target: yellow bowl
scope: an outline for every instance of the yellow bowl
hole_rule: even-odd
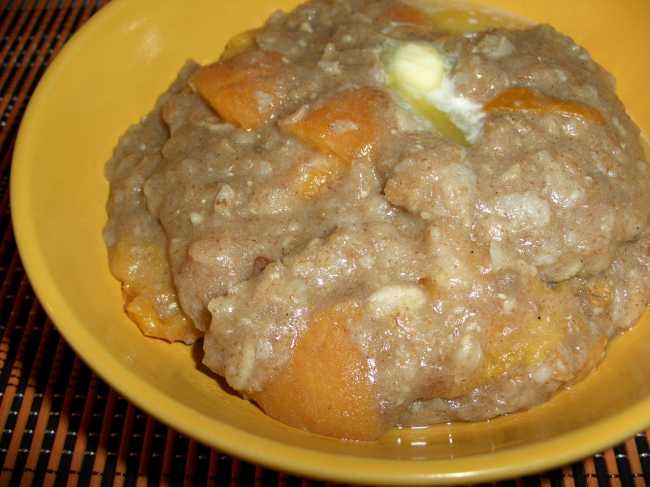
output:
[[[515,476],[573,461],[621,440],[650,424],[650,316],[612,345],[605,363],[582,383],[547,404],[530,411],[484,423],[441,425],[426,430],[396,431],[374,444],[338,441],[295,430],[269,419],[251,404],[223,391],[214,379],[198,369],[190,348],[144,338],[124,315],[118,283],[110,276],[101,235],[107,191],[102,168],[123,130],[149,110],[188,57],[203,61],[215,59],[230,35],[259,24],[277,7],[290,7],[296,0],[251,0],[233,3],[208,0],[116,0],[103,10],[71,40],[48,71],[33,97],[19,134],[11,181],[11,202],[16,235],[23,261],[42,304],[72,346],[94,370],[140,407],[179,430],[207,444],[245,459],[291,472],[330,480],[379,484],[408,484],[470,482]],[[619,78],[619,92],[636,121],[650,134],[650,98],[644,90],[650,75],[650,60],[642,47],[649,43],[650,1],[573,0],[568,7],[566,0],[492,0],[494,4],[537,21],[545,21],[574,36]]]

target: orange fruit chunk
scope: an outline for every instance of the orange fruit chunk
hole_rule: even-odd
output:
[[[419,25],[425,25],[428,23],[426,15],[421,10],[406,4],[400,2],[396,2],[384,10],[377,20],[381,22],[384,21],[390,21],[398,23],[405,23]]]
[[[236,35],[229,40],[224,48],[219,61],[225,61],[245,52],[252,50],[257,46],[256,37],[257,29],[252,29]]]
[[[130,319],[136,323],[144,335],[162,339],[172,342],[179,341],[186,343],[192,343],[201,335],[189,319],[180,311],[164,317],[155,309],[155,296],[151,296],[147,293],[132,296],[125,292],[124,294],[125,302],[125,310]]]
[[[482,341],[483,363],[469,377],[457,382],[453,388],[442,396],[451,399],[467,395],[476,387],[497,383],[505,378],[528,373],[545,362],[552,362],[561,358],[559,352],[569,333],[568,328],[569,304],[565,301],[569,298],[567,290],[560,288],[552,288],[536,277],[524,284],[530,292],[526,293],[536,302],[536,307],[511,315],[496,311],[491,325],[482,332],[486,335]],[[581,320],[574,320],[573,326],[582,327],[586,334],[587,323]]]
[[[433,29],[439,31],[447,32],[451,34],[462,34],[470,32],[477,32],[493,28],[517,28],[523,23],[512,17],[494,12],[487,9],[467,5],[467,6],[441,8],[432,13],[429,22]]]
[[[384,117],[389,101],[388,95],[381,90],[369,87],[363,87],[339,93],[318,108],[308,113],[299,121],[282,125],[283,132],[296,136],[300,140],[326,154],[332,154],[349,163],[356,158],[368,155],[372,156],[384,132]]]
[[[277,112],[281,105],[282,94],[279,74],[284,65],[282,58],[278,53],[262,51],[254,51],[254,56],[247,52],[201,68],[191,77],[190,84],[225,121],[236,124],[247,129],[257,128],[270,120]]]
[[[518,87],[514,87],[502,92],[490,101],[484,106],[484,110],[488,112],[507,111],[511,112],[520,111],[529,111],[543,113],[559,113],[578,116],[582,118],[596,123],[602,125],[606,124],[604,117],[597,109],[574,101],[561,99],[545,95],[537,91],[526,88]]]
[[[117,244],[109,249],[109,261],[111,270],[117,279],[121,281],[126,313],[138,326],[145,335],[172,341],[191,343],[200,335],[189,318],[185,316],[177,302],[174,312],[160,313],[160,302],[171,299],[176,300],[175,293],[166,257],[166,250],[160,242],[135,242],[129,239],[120,239]]]
[[[334,156],[328,156],[321,159],[300,166],[297,177],[294,181],[293,188],[299,195],[305,199],[313,199],[334,182],[340,178],[348,167],[348,164]]]
[[[296,347],[290,364],[260,392],[253,395],[252,399],[256,401],[267,414],[289,425],[327,436],[359,440],[372,440],[378,438],[385,430],[369,376],[368,366],[365,357],[353,343],[346,328],[346,321],[358,319],[360,313],[359,308],[351,304],[342,304],[317,313],[312,320],[309,328]]]

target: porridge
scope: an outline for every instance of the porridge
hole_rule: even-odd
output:
[[[218,62],[204,66],[189,62],[152,111],[122,137],[105,171],[111,187],[105,238],[112,273],[122,284],[126,312],[147,336],[188,343],[202,339],[204,364],[271,416],[290,425],[333,437],[371,440],[395,426],[482,420],[532,407],[583,377],[603,359],[609,339],[635,324],[650,300],[650,174],[637,129],[615,94],[613,77],[570,39],[547,26],[526,26],[486,11],[437,5],[417,6],[392,0],[311,0],[290,13],[276,12],[261,28],[232,38]]]

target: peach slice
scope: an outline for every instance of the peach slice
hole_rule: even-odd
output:
[[[547,361],[560,358],[558,351],[567,337],[567,320],[568,310],[566,302],[566,291],[551,288],[540,280],[535,278],[525,284],[530,290],[528,295],[534,298],[539,307],[536,311],[532,308],[515,316],[498,312],[494,316],[494,323],[484,331],[485,337],[481,340],[483,359],[482,365],[462,381],[458,381],[452,389],[442,396],[451,399],[469,394],[474,388],[499,381],[506,377],[524,373],[534,369]],[[576,321],[573,326],[587,326],[585,322]],[[562,380],[559,376],[554,378]]]
[[[309,163],[302,165],[298,170],[298,175],[291,187],[304,199],[312,199],[318,196],[323,191],[342,176],[348,167],[348,164],[334,156],[326,156]]]
[[[219,61],[225,61],[257,47],[256,38],[257,29],[252,29],[236,35],[229,40],[224,48]]]
[[[180,311],[164,317],[156,310],[154,297],[148,295],[148,293],[140,294],[133,297],[124,292],[125,300],[125,310],[127,314],[137,325],[144,335],[162,339],[172,342],[179,341],[186,343],[192,343],[201,335],[189,319]]]
[[[492,28],[516,28],[521,26],[522,22],[516,18],[490,11],[486,9],[473,7],[469,6],[450,7],[438,9],[430,15],[428,22],[434,29],[452,34],[463,34],[471,32],[477,32]]]
[[[388,21],[392,22],[412,24],[421,26],[427,24],[427,17],[421,10],[406,4],[398,2],[391,5],[383,11],[381,15],[376,19],[382,23]]]
[[[183,313],[177,302],[174,313],[161,313],[158,302],[168,300],[175,295],[164,247],[157,241],[136,243],[128,239],[122,239],[109,249],[109,260],[111,271],[116,278],[121,281],[126,313],[138,326],[145,335],[172,341],[191,343],[200,335],[192,323]]]
[[[484,110],[488,112],[509,111],[507,112],[524,111],[529,111],[543,113],[560,113],[578,116],[582,118],[596,123],[602,125],[606,124],[604,117],[597,109],[574,101],[561,99],[545,95],[537,91],[526,88],[518,87],[514,87],[502,92],[490,101],[484,106]]]
[[[282,128],[284,132],[295,136],[300,140],[326,154],[332,154],[349,163],[356,158],[368,155],[372,157],[384,133],[384,115],[389,104],[389,96],[381,90],[369,87],[363,87],[338,93],[318,108],[308,113],[300,121],[283,124]]]
[[[360,313],[359,307],[349,303],[332,307],[316,314],[311,321],[309,329],[299,342],[289,365],[260,392],[253,395],[252,399],[256,401],[267,414],[289,425],[327,436],[359,440],[372,440],[377,438],[387,429],[381,417],[370,378],[367,362],[363,354],[353,343],[346,328],[346,322],[357,319]]]
[[[266,51],[254,51],[241,54],[199,69],[191,78],[190,84],[224,120],[248,129],[256,128],[266,123],[277,113],[281,106],[282,90],[279,74],[284,65],[280,54]]]

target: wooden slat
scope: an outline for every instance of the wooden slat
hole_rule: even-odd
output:
[[[218,457],[219,455],[217,451],[213,449],[210,452],[209,466],[208,473],[208,486],[217,486],[216,481],[218,470]]]
[[[7,41],[0,53],[0,58],[3,63],[7,62],[8,66],[3,76],[0,76],[0,86],[4,85],[7,73],[11,71],[11,67],[16,61],[24,45],[27,41],[24,35],[22,40],[18,39],[26,24],[36,21],[37,16],[32,14],[36,9],[34,8],[36,1],[30,0],[28,8],[22,9],[15,9],[9,21],[3,27],[7,28],[10,22],[15,22],[14,26],[8,34],[3,34],[7,36]],[[40,3],[37,7],[39,10],[44,8]],[[9,56],[11,50],[13,50],[13,55]],[[17,40],[19,41],[17,46],[15,45]],[[4,111],[3,108],[0,113]]]
[[[7,257],[10,253],[15,252],[15,242],[11,223],[9,223],[6,228],[0,240],[0,265],[6,266],[8,258]],[[7,190],[0,201],[0,214],[8,209],[9,205],[9,192]],[[3,285],[7,280],[8,275],[5,275]],[[10,160],[10,156],[5,159]],[[9,167],[7,162],[7,172]]]
[[[131,434],[134,421],[135,409],[132,405],[128,405],[127,411],[120,437],[120,445],[117,453],[116,478],[113,485],[116,487],[120,487],[124,484],[124,480],[126,472],[126,463],[129,441]]]
[[[12,77],[6,90],[7,95],[0,103],[0,113],[4,113],[13,93],[16,93],[16,89],[19,82],[24,81],[13,101],[14,107],[7,119],[7,125],[14,125],[28,96],[34,88],[36,77],[49,56],[50,49],[55,56],[69,36],[71,27],[75,16],[70,14],[66,20],[66,14],[71,13],[71,0],[64,0],[50,30],[46,32],[47,22],[42,22],[35,36],[35,40],[30,44],[28,52],[30,56],[25,55],[25,59],[29,59],[34,52],[38,54],[31,68],[28,62],[23,62],[16,74]],[[7,132],[0,132],[0,145],[5,143]],[[41,39],[43,41],[40,49],[36,50]],[[50,10],[53,14],[56,10]]]
[[[0,11],[10,11],[7,15],[0,26],[0,35],[5,36],[10,36],[9,28],[12,22],[19,16],[20,12],[18,8],[16,8],[16,3],[12,0],[3,0],[1,8],[0,6]],[[4,48],[1,54],[0,61],[4,60],[6,56],[6,52]]]
[[[14,368],[14,360],[20,357],[19,353],[24,342],[23,340],[24,336],[20,336],[20,340],[11,339],[15,332],[18,322],[19,310],[25,295],[27,287],[26,281],[22,280],[16,297],[13,302],[9,319],[3,340],[6,338],[8,344],[11,345],[11,341],[17,344],[13,346],[18,350],[7,350],[7,360],[4,365],[0,377],[0,387],[4,390],[8,382],[11,372]],[[0,424],[6,425],[10,412],[10,408],[13,403],[8,400],[5,396],[0,405]],[[12,263],[14,268],[18,265],[15,260]]]
[[[612,449],[608,449],[603,454],[605,461],[608,473],[610,475],[611,483],[612,487],[621,487],[621,483],[619,477],[619,473],[615,454]]]
[[[572,471],[570,466],[565,466],[562,471],[563,475],[563,483],[564,487],[575,487],[575,484],[576,485],[574,480]]]
[[[36,425],[34,429],[34,434],[31,447],[27,458],[25,468],[24,481],[28,484],[32,483],[38,460],[38,456],[42,446],[46,428],[51,408],[54,383],[60,371],[55,364],[57,356],[60,356],[63,345],[60,337],[54,351],[49,351],[52,357],[52,363],[47,376],[47,382],[44,392],[44,399],[38,412],[38,417]],[[47,336],[51,333],[52,326],[50,321],[46,319],[46,326],[44,335]]]
[[[184,481],[183,483],[184,487],[189,487],[192,485],[192,481],[196,473],[197,460],[198,454],[198,450],[196,441],[190,439],[188,443],[187,453],[185,465],[184,477]]]
[[[0,289],[0,306],[4,305],[5,302],[8,302],[12,284],[18,268],[19,266],[20,260],[17,253],[13,254],[7,268],[4,280]],[[9,353],[10,337],[12,334],[16,325],[15,319],[13,319],[16,307],[16,304],[13,300],[10,305],[11,309],[9,319],[6,323],[2,334],[1,341],[5,359]]]
[[[91,486],[101,486],[101,476],[94,474],[98,472],[103,472],[106,461],[107,451],[106,445],[107,445],[110,432],[111,424],[113,420],[113,413],[117,399],[117,392],[110,390],[104,413],[102,425],[99,440],[99,446],[95,455],[95,460],[93,466],[93,476]]]
[[[588,487],[598,487],[598,481],[596,475],[596,470],[593,458],[587,458],[583,463]]]
[[[34,409],[42,399],[34,387],[27,387],[30,378],[35,377],[39,372],[39,367],[43,362],[45,354],[51,352],[45,349],[48,343],[46,333],[41,333],[36,345],[35,353],[27,358],[30,363],[26,372],[27,376],[22,376],[16,390],[16,394],[11,402],[13,408],[22,394],[18,409],[13,410],[18,414],[5,459],[4,465],[16,465],[20,449],[29,448],[34,438],[34,431],[26,431],[26,427]],[[26,359],[20,354],[21,350],[25,354],[25,339],[36,326],[37,314],[30,312],[21,342],[21,347],[18,354],[19,359]],[[38,303],[34,302],[32,308],[39,307]],[[24,458],[24,452],[20,455]]]
[[[74,385],[79,373],[79,369],[82,365],[79,359],[75,357],[72,370],[68,373],[70,374],[69,385],[66,390],[64,397],[63,406],[61,411],[51,452],[47,468],[44,486],[51,486],[55,484],[57,468],[63,453],[63,449],[70,420],[70,409],[72,405],[72,401],[74,396]]]
[[[230,481],[229,483],[230,487],[235,487],[238,485],[241,463],[238,459],[233,459],[231,462],[230,477]]]
[[[141,453],[140,454],[140,461],[138,469],[138,479],[137,483],[138,487],[147,485],[146,476],[149,466],[151,447],[153,440],[155,421],[152,417],[148,417],[143,440]]]
[[[27,280],[23,278],[21,281],[20,286],[12,307],[8,328],[11,332],[11,335],[6,334],[6,342],[9,347],[14,343],[13,350],[7,350],[6,361],[3,365],[2,374],[0,377],[0,388],[4,385],[7,379],[12,376],[20,381],[25,374],[25,369],[30,370],[32,365],[31,363],[25,363],[25,351],[28,346],[33,345],[30,341],[30,335],[36,324],[35,319],[35,311],[40,305],[34,300],[25,299],[30,295],[31,289]],[[27,315],[27,321],[23,322],[24,309],[29,306],[29,311]],[[20,325],[21,329],[17,329]]]
[[[77,433],[77,440],[73,449],[70,467],[70,477],[72,482],[77,483],[79,479],[78,477],[84,457],[88,440],[86,433],[90,422],[95,400],[95,389],[96,377],[91,377],[85,400],[79,429]]]
[[[263,486],[265,469],[259,466],[255,466],[254,483],[255,487],[261,487]]]
[[[634,477],[634,481],[635,487],[641,487],[646,484],[641,464],[639,453],[636,444],[634,437],[629,439],[625,441],[625,445],[627,450],[633,477]]]

